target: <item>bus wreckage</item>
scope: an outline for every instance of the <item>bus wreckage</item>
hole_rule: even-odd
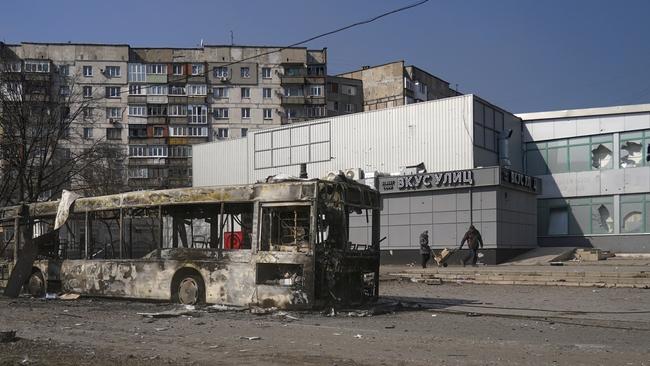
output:
[[[333,305],[350,306],[359,305],[377,300],[379,277],[379,194],[371,188],[338,176],[333,181],[288,179],[271,183],[131,192],[100,197],[76,198],[65,194],[61,200],[0,209],[1,238],[0,253],[5,260],[0,269],[0,285],[9,288],[17,276],[8,276],[12,268],[25,267],[27,272],[19,285],[36,297],[55,290],[83,295],[172,301],[186,304],[209,303],[237,306],[256,306],[292,309],[310,309]],[[349,240],[349,218],[355,215],[365,219],[368,228],[365,242],[353,243]],[[24,237],[30,232],[35,249],[31,259]]]

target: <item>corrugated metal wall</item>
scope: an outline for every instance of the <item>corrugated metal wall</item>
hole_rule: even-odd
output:
[[[193,186],[227,185],[247,183],[249,178],[247,158],[248,150],[248,138],[243,138],[224,141],[194,145],[193,150],[192,169],[193,167]]]
[[[442,171],[473,168],[473,95],[455,97],[398,107],[319,120],[300,125],[292,125],[274,129],[251,132],[247,138],[206,144],[195,146],[193,157],[193,168],[194,186],[248,183],[279,173],[298,175],[299,165],[285,165],[280,167],[260,168],[260,166],[268,166],[267,153],[260,154],[260,150],[275,148],[272,152],[286,162],[286,154],[283,149],[294,144],[287,140],[292,133],[273,133],[272,142],[266,141],[270,131],[299,128],[306,125],[323,124],[317,128],[310,128],[310,138],[316,145],[312,147],[314,155],[321,158],[326,144],[322,143],[329,139],[329,149],[330,159],[308,164],[309,177],[323,177],[330,171],[351,168],[361,168],[366,171],[397,172],[404,166],[424,162],[429,171]],[[258,133],[260,145],[256,147],[255,137]],[[259,165],[261,157],[266,165]],[[256,151],[258,158],[257,167],[255,162]]]

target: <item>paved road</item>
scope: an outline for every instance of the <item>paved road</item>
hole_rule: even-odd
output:
[[[175,305],[105,300],[47,301],[21,298],[17,300],[0,299],[0,328],[15,328],[23,340],[9,344],[0,344],[0,364],[11,364],[25,360],[30,364],[72,365],[92,363],[96,366],[119,364],[133,365],[170,363],[174,364],[273,365],[549,365],[650,365],[650,290],[543,287],[532,286],[428,285],[403,282],[382,283],[381,309],[393,309],[396,313],[364,317],[352,317],[344,312],[333,318],[316,313],[291,313],[297,320],[278,314],[260,316],[242,312],[199,313],[195,316],[184,316],[152,321],[135,313],[175,309]],[[241,337],[261,337],[257,341]],[[403,306],[393,307],[399,301]]]

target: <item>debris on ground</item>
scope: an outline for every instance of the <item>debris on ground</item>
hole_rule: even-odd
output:
[[[275,312],[274,316],[285,320],[300,320],[300,318],[293,316],[288,313],[283,311],[280,311],[276,313]]]
[[[212,305],[205,308],[208,312],[212,312],[233,311],[244,311],[248,309],[249,308],[237,306],[231,306],[219,304],[214,304],[216,305]]]
[[[55,293],[46,293],[45,298],[47,300],[53,300],[58,298],[57,294]]]
[[[270,307],[266,308],[253,306],[250,309],[251,314],[264,315],[271,314],[277,312],[278,309],[275,307]]]
[[[79,298],[80,296],[80,294],[70,293],[64,293],[59,296],[59,299],[64,300],[75,300]]]
[[[9,331],[0,331],[0,343],[6,343],[13,342],[15,339],[16,341],[16,332],[15,330],[11,330]]]
[[[465,314],[467,315],[465,316],[472,317],[478,317],[482,315],[479,313],[473,312],[469,312]]]
[[[261,340],[261,337],[257,336],[240,336],[239,340],[240,339],[243,340],[247,340],[251,341],[256,340]]]
[[[201,312],[196,310],[193,306],[188,306],[185,308],[179,309],[175,309],[164,311],[152,313],[136,313],[139,315],[149,318],[167,318],[183,316],[200,316]]]
[[[360,334],[356,334],[354,337],[354,338],[361,339],[364,337]]]

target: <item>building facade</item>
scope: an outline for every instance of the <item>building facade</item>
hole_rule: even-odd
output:
[[[429,229],[432,247],[437,249],[457,247],[469,225],[473,224],[483,232],[486,248],[486,262],[498,262],[511,255],[536,246],[536,196],[541,188],[538,180],[521,175],[521,121],[512,114],[473,95],[455,97],[362,113],[358,113],[252,132],[246,138],[196,145],[193,158],[193,186],[252,183],[280,173],[298,176],[301,164],[307,164],[308,175],[313,178],[330,176],[344,170],[347,176],[373,186],[382,192],[381,236],[386,238],[381,245],[387,260],[417,256],[419,233]],[[365,217],[352,216],[350,229],[351,241],[366,242],[368,229]],[[512,132],[508,143],[513,147],[507,159],[500,159],[498,137],[508,130]],[[509,168],[500,167],[500,161],[511,161]],[[213,156],[221,156],[218,170]]]
[[[75,76],[75,86],[83,97],[95,101],[96,106],[84,112],[78,126],[81,144],[104,140],[121,148],[125,155],[128,184],[131,189],[178,187],[191,186],[191,166],[192,144],[246,136],[249,131],[303,121],[326,116],[326,89],[327,51],[296,47],[290,48],[242,46],[206,46],[199,48],[133,48],[128,45],[23,43],[17,45],[1,45],[16,55],[24,67],[34,60],[49,63],[48,72],[62,70]]]
[[[544,189],[538,200],[538,235],[540,246],[587,246],[622,252],[650,252],[650,104],[520,114],[524,124],[525,171],[542,179]]]
[[[449,83],[425,71],[414,66],[406,66],[403,60],[376,66],[365,66],[360,70],[339,74],[339,77],[361,80],[363,85],[363,99],[364,111],[376,110],[425,101],[445,98],[460,95],[457,91],[450,88]]]
[[[327,116],[335,116],[353,113],[362,112],[363,110],[363,102],[364,98],[363,93],[363,82],[360,80],[335,76],[327,76],[327,82],[326,86],[327,96]]]

